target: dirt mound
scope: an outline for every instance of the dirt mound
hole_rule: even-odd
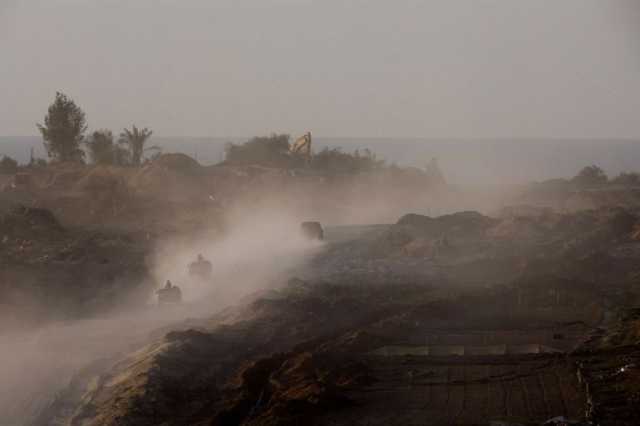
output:
[[[638,223],[638,217],[625,209],[618,208],[611,210],[609,214],[605,219],[607,222],[607,226],[614,236],[625,236],[631,234]]]
[[[344,391],[350,387],[370,383],[366,367],[362,363],[350,362],[323,355],[304,351],[285,354],[278,354],[251,364],[240,372],[235,389],[237,396],[228,402],[228,407],[213,420],[212,425],[244,424],[249,425],[297,425],[304,421],[308,421],[328,410],[336,410],[350,405],[351,401],[345,396]]]
[[[408,214],[399,219],[396,225],[402,227],[409,227],[423,236],[461,235],[461,236],[481,233],[494,225],[497,221],[474,211],[464,211],[433,218],[427,216],[415,214]]]
[[[4,238],[9,237],[20,237],[24,238],[43,237],[54,238],[62,232],[63,228],[51,211],[45,209],[25,207],[26,206],[19,206],[12,209],[0,219],[0,233]]]
[[[104,166],[98,166],[93,168],[74,184],[74,188],[78,190],[94,192],[99,191],[111,191],[119,189],[119,188],[124,189],[126,185],[127,170],[123,168]]]
[[[201,171],[202,167],[196,160],[184,154],[178,153],[173,153],[169,154],[163,154],[153,161],[151,162],[150,166],[164,168],[185,174],[196,174]]]
[[[77,163],[57,163],[50,166],[48,170],[48,179],[44,186],[49,190],[54,190],[59,191],[71,189],[87,172],[85,165]]]
[[[147,299],[153,284],[150,279],[145,259],[147,249],[144,242],[137,242],[123,234],[85,231],[74,227],[64,228],[50,210],[19,206],[0,217],[0,293],[2,297],[0,304],[7,304],[0,311],[0,332],[9,320],[24,323],[37,323],[60,319],[73,319],[108,309],[123,303],[137,303]]]
[[[402,247],[402,252],[408,256],[413,257],[432,257],[436,253],[437,247],[436,241],[431,240],[423,238],[419,238],[412,240]]]
[[[553,224],[543,218],[539,217],[512,216],[505,219],[487,231],[487,235],[491,237],[503,239],[524,239],[529,240],[542,238],[547,236]]]
[[[461,240],[466,240],[482,236],[499,221],[473,211],[465,211],[433,218],[428,216],[415,214],[408,214],[400,218],[398,222],[381,235],[372,246],[372,253],[378,256],[386,256],[394,254],[399,254],[417,257],[429,257],[449,251]]]
[[[553,209],[546,207],[524,204],[520,204],[518,205],[512,205],[503,207],[496,212],[495,215],[500,218],[527,217],[537,217],[548,216],[553,214]]]
[[[559,220],[555,224],[552,230],[556,235],[571,236],[586,236],[595,234],[599,234],[604,237],[611,237],[615,238],[631,236],[635,225],[638,221],[638,217],[624,208],[617,207],[615,208],[603,208],[595,210],[582,211],[574,214],[568,214],[561,216]]]
[[[182,202],[197,199],[205,199],[208,194],[206,182],[202,177],[203,169],[196,161],[183,154],[165,154],[143,167],[128,182],[133,191],[142,196],[167,200],[171,202]]]
[[[37,188],[37,186],[35,181],[30,173],[23,172],[19,172],[11,176],[4,175],[0,175],[0,185],[1,191],[7,192],[14,191],[25,190],[29,191]]]

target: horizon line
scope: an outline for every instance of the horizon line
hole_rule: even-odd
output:
[[[381,141],[397,140],[402,141],[491,141],[495,142],[500,141],[565,141],[569,142],[586,141],[602,141],[600,142],[614,141],[640,142],[640,136],[634,137],[532,137],[528,136],[518,137],[464,137],[452,136],[448,137],[392,136],[314,136],[314,139],[325,140],[339,139],[342,140],[358,140]],[[214,139],[218,140],[227,139],[244,139],[248,140],[257,136],[186,136],[164,135],[154,135],[153,138],[162,139]],[[19,138],[41,138],[41,135],[0,135],[0,139]]]

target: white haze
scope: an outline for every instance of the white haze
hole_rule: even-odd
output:
[[[248,210],[229,215],[228,227],[232,230],[219,236],[204,234],[199,238],[176,238],[162,243],[153,260],[153,270],[156,280],[161,283],[168,279],[182,288],[186,302],[196,302],[204,299],[223,306],[247,294],[281,282],[282,277],[302,263],[321,248],[322,244],[305,239],[299,229],[301,219],[289,213],[287,208],[286,209]],[[199,253],[211,260],[213,268],[213,284],[200,282],[189,278],[186,265],[194,261]]]
[[[157,136],[202,136],[255,135],[278,131],[300,134],[310,129],[317,137],[348,136],[450,138],[640,138],[640,68],[637,0],[367,0],[19,0],[0,0],[0,135],[33,135],[56,91],[66,91],[87,112],[90,129],[109,128],[115,131],[134,123],[153,128]],[[186,304],[164,309],[151,304],[117,316],[50,325],[37,331],[0,335],[0,425],[23,425],[68,383],[73,374],[96,359],[118,355],[145,341],[150,332],[186,319],[208,316],[249,294],[284,282],[321,247],[296,236],[301,217],[290,213],[296,206],[238,213],[223,235],[163,240],[152,260],[153,272],[160,284],[168,279],[183,288]],[[374,203],[338,215],[348,223],[386,219],[408,212],[405,204],[396,203],[368,188],[360,190],[363,199],[373,195]],[[185,267],[199,252],[212,260],[215,280],[211,287],[189,281]],[[476,203],[461,196],[440,207],[435,201],[430,208],[446,210]]]
[[[10,333],[0,336],[0,417],[2,426],[21,426],[29,423],[37,413],[47,406],[56,394],[68,385],[73,375],[94,361],[126,353],[136,346],[147,342],[150,332],[190,318],[206,318],[252,293],[269,288],[286,281],[297,267],[302,267],[308,257],[321,248],[322,244],[306,240],[299,234],[299,224],[283,209],[279,211],[252,211],[250,215],[239,215],[225,234],[214,240],[199,238],[188,240],[163,242],[158,248],[154,272],[159,281],[169,278],[183,289],[185,303],[180,306],[159,307],[150,299],[148,306],[139,306],[138,311],[124,312],[116,316],[50,325],[31,332]],[[214,281],[206,285],[189,281],[186,272],[187,265],[199,253],[203,253],[212,260],[214,267]]]

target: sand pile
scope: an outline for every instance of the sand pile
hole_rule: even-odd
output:
[[[499,221],[473,211],[466,211],[433,218],[425,215],[409,214],[402,216],[399,221],[380,236],[372,246],[372,250],[379,255],[383,256],[396,254],[400,254],[415,257],[430,257],[449,249],[455,241],[464,240],[470,238],[476,238],[485,235],[486,231],[495,225]]]
[[[132,173],[127,169],[121,167],[105,166],[96,166],[91,169],[74,184],[74,189],[82,191],[98,192],[107,191],[124,190],[126,187],[127,176]]]
[[[465,211],[447,215],[441,216],[434,218],[427,216],[415,214],[408,214],[404,216],[397,222],[396,227],[405,227],[409,228],[418,235],[426,237],[455,236],[463,237],[481,234],[498,222],[496,220],[474,211]]]
[[[209,192],[207,188],[206,181],[203,177],[203,168],[193,159],[183,154],[165,154],[143,167],[129,180],[129,184],[133,191],[141,196],[156,197],[173,202],[182,202],[194,199],[205,199]]]

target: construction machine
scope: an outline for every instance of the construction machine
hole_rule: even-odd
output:
[[[312,139],[311,132],[307,132],[307,133],[299,138],[291,145],[290,149],[290,153],[304,158],[307,165],[309,165],[311,161],[312,153],[311,149]]]

